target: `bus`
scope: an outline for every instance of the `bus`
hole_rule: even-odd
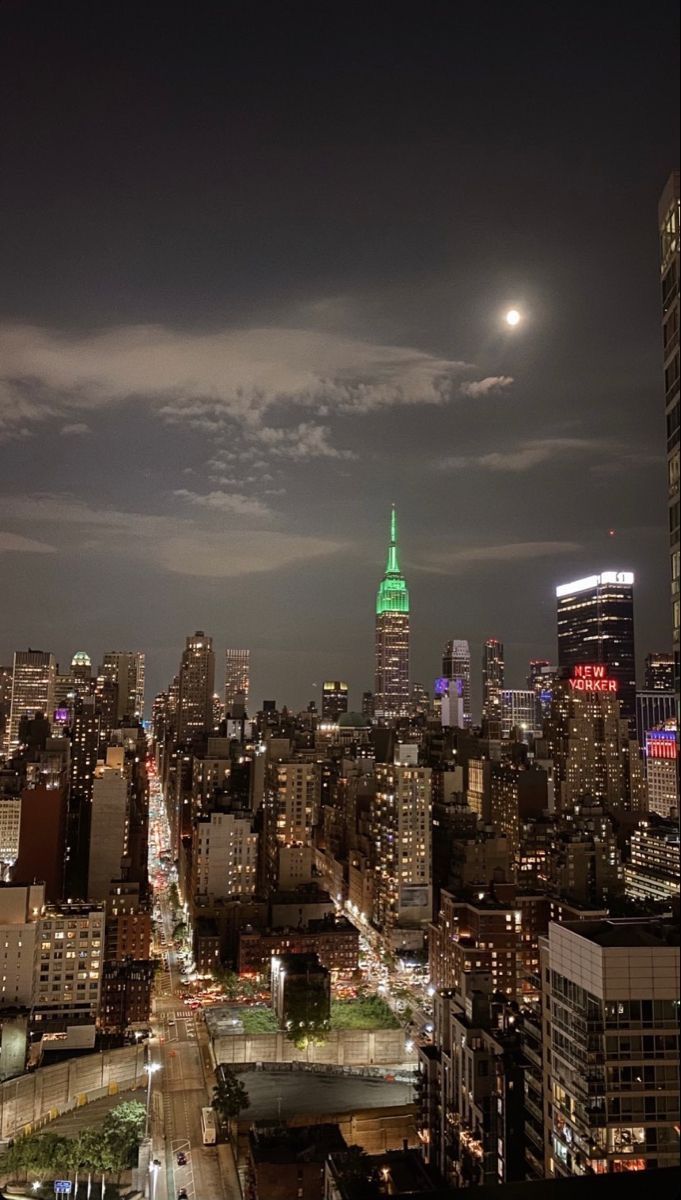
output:
[[[215,1112],[211,1107],[203,1107],[201,1111],[201,1117],[202,1139],[204,1145],[214,1145],[217,1141],[217,1126]]]

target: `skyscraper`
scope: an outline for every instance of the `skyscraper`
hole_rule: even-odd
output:
[[[680,654],[681,624],[681,566],[680,533],[681,520],[679,495],[681,466],[680,457],[681,423],[680,377],[681,373],[680,343],[681,313],[679,289],[681,285],[681,192],[679,171],[670,176],[660,200],[658,212],[660,236],[661,270],[662,322],[667,443],[667,465],[671,582],[674,667],[674,690],[678,693],[681,683]]]
[[[112,651],[104,654],[100,674],[103,679],[115,685],[116,689],[116,700],[115,721],[119,722],[126,718],[137,721],[143,716],[145,680],[145,654],[139,651]]]
[[[483,719],[501,720],[501,695],[504,685],[504,650],[503,643],[494,638],[486,639],[483,648],[482,671],[482,693],[483,697],[482,712]]]
[[[626,571],[608,571],[558,586],[556,590],[557,605],[558,660],[560,668],[571,669],[582,664],[597,664],[606,666],[608,678],[616,681],[623,716],[632,721],[635,715],[635,697],[636,693],[634,639],[633,593],[634,574]]]
[[[390,540],[385,574],[379,586],[376,601],[375,640],[375,714],[383,719],[407,714],[409,707],[409,672],[410,610],[408,589],[399,565],[397,541],[397,522],[394,504],[391,513]]]
[[[336,721],[342,713],[348,713],[348,685],[345,681],[333,680],[323,681],[322,690],[322,720]]]
[[[56,664],[54,655],[48,652],[29,650],[16,651],[14,655],[10,716],[6,742],[7,752],[12,753],[19,746],[19,728],[22,717],[31,716],[40,711],[51,721],[53,714],[56,677]]]
[[[467,640],[454,640],[447,641],[444,651],[442,662],[442,676],[449,680],[461,680],[462,686],[463,710],[463,721],[464,727],[470,727],[472,721],[471,708],[470,673],[470,648]]]
[[[195,737],[212,730],[213,724],[213,705],[215,658],[212,646],[212,637],[205,635],[202,630],[186,638],[186,646],[181,659],[179,678],[178,737],[180,744],[189,742]]]
[[[644,690],[649,691],[658,691],[668,693],[674,693],[674,664],[673,655],[667,652],[658,652],[652,651],[646,656],[645,663]]]
[[[241,697],[241,703],[247,703],[250,687],[250,649],[227,649],[225,653],[225,713],[231,713],[234,706],[237,702],[237,697]]]

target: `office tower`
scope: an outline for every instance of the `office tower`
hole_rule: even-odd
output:
[[[470,671],[471,661],[469,644],[467,640],[453,640],[447,642],[444,651],[442,662],[442,677],[449,680],[460,680],[462,685],[461,691],[463,702],[463,727],[470,727],[472,720],[470,680]]]
[[[681,423],[680,416],[680,388],[681,360],[680,356],[681,312],[679,292],[681,284],[681,208],[679,171],[675,171],[670,177],[661,196],[658,212],[660,236],[663,350],[667,444],[667,465],[670,553],[670,567],[673,637],[674,676],[673,689],[678,695],[681,685],[680,654],[681,623],[681,569],[680,528],[681,522],[679,492],[681,467],[680,460]]]
[[[12,682],[13,670],[11,666],[0,666],[0,753],[4,745],[9,722],[11,706]]]
[[[615,680],[623,716],[632,723],[635,716],[635,695],[636,689],[635,666],[633,596],[634,574],[626,571],[608,571],[561,585],[556,588],[557,608],[558,667],[572,671],[577,665],[594,664],[606,666],[608,678]]]
[[[116,686],[114,725],[126,718],[130,721],[142,720],[144,705],[145,669],[145,654],[139,651],[111,651],[104,655],[100,672],[101,678]]]
[[[192,846],[193,860],[192,878],[194,894],[196,898],[225,899],[239,897],[250,897],[255,893],[257,874],[258,834],[253,832],[250,814],[217,811],[196,822]]]
[[[675,727],[651,730],[646,733],[644,754],[645,764],[645,773],[648,796],[648,808],[651,813],[655,813],[664,818],[678,818],[679,808],[679,788],[678,765],[677,734]]]
[[[11,704],[9,724],[6,740],[6,753],[11,754],[18,748],[20,740],[19,731],[22,718],[32,717],[37,713],[43,713],[50,721],[53,715],[56,674],[56,664],[54,655],[48,652],[29,650],[16,651],[14,655]]]
[[[39,969],[34,986],[33,1020],[47,1032],[47,1027],[60,1031],[73,1024],[95,1024],[99,1008],[103,959],[105,916],[104,905],[81,902],[67,902],[62,904],[46,906],[38,922],[38,936],[40,948]]]
[[[376,792],[371,801],[370,814],[371,838],[374,851],[374,918],[379,927],[394,941],[398,930],[421,930],[424,923],[431,919],[432,875],[432,811],[431,768],[417,766],[415,754],[413,763],[376,763]]]
[[[83,684],[89,684],[92,674],[92,667],[90,655],[83,651],[78,651],[74,655],[71,661],[71,673],[75,679],[79,681]]]
[[[643,745],[648,731],[676,724],[677,719],[677,696],[672,692],[655,691],[636,692],[636,730],[639,743]]]
[[[235,705],[239,703],[243,705],[247,704],[250,687],[250,649],[227,649],[225,653],[225,714],[231,714]]]
[[[362,702],[361,709],[362,715],[370,720],[375,716],[375,701],[374,694],[369,691],[362,692]]]
[[[18,855],[12,871],[12,878],[18,882],[36,879],[44,882],[47,901],[57,901],[62,898],[65,866],[67,808],[67,782],[65,773],[60,777],[55,773],[45,782],[23,787],[21,793],[21,811]]]
[[[322,686],[322,719],[326,721],[336,721],[341,714],[348,712],[348,686],[346,682],[340,681],[325,681]]]
[[[200,631],[186,638],[186,646],[181,659],[179,675],[178,734],[179,744],[186,744],[199,737],[212,731],[215,658],[212,646],[212,638]]]
[[[670,693],[674,692],[674,664],[673,655],[668,652],[660,652],[652,651],[645,658],[644,691],[659,691]]]
[[[504,685],[504,652],[503,643],[491,637],[484,643],[482,663],[482,715],[484,720],[501,721],[501,695]]]
[[[121,861],[126,852],[128,828],[128,782],[122,769],[101,764],[97,767],[93,783],[90,828],[90,846],[88,868],[88,900],[105,901],[109,894],[111,881],[121,878]]]
[[[99,715],[94,695],[83,695],[75,698],[68,735],[70,744],[69,772],[69,803],[68,826],[69,865],[67,875],[67,895],[86,895],[87,862],[89,851],[89,836],[93,780],[99,752],[101,732]]]
[[[679,894],[680,852],[678,824],[674,821],[658,821],[653,818],[641,822],[631,837],[629,861],[624,868],[626,895],[635,900],[648,900],[669,902]]]
[[[671,921],[609,919],[549,925],[548,936],[540,940],[544,1011],[547,1017],[543,1042],[546,1175],[563,1177],[645,1170],[653,1166],[678,1166],[679,1083],[678,1078],[679,933]]]
[[[545,723],[545,731],[550,757],[554,764],[555,801],[558,811],[569,810],[586,796],[602,804],[607,812],[616,814],[637,813],[644,815],[646,801],[639,744],[630,735],[628,722],[622,717],[616,690],[599,690],[617,682],[600,676],[591,680],[578,674],[568,679],[559,680],[554,689],[550,714]],[[599,691],[581,690],[581,684],[598,683]]]
[[[40,959],[38,938],[39,920],[45,905],[45,889],[43,884],[3,883],[0,887],[0,977],[0,1009],[13,1006],[30,1007],[33,999],[37,963]]]
[[[384,720],[409,714],[409,685],[410,611],[409,594],[404,577],[400,569],[398,555],[396,510],[393,504],[391,513],[390,540],[385,574],[378,588],[376,603],[375,634],[375,668],[374,703],[376,715]]]
[[[502,736],[507,739],[514,729],[520,734],[520,740],[527,741],[528,737],[541,734],[541,727],[537,727],[536,695],[534,690],[514,689],[504,689],[501,693],[501,720]]]
[[[16,794],[0,794],[0,881],[10,878],[11,870],[18,856],[21,824],[21,796]]]
[[[535,693],[535,710],[537,731],[541,730],[545,719],[549,712],[553,687],[557,677],[557,668],[546,660],[537,660],[530,660],[527,681],[527,688]]]

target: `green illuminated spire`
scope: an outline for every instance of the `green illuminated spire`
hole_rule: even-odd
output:
[[[395,505],[393,503],[391,511],[390,532],[390,540],[385,574],[378,588],[376,604],[376,614],[380,615],[386,612],[409,613],[409,595],[405,580],[400,570],[397,543],[397,522]]]

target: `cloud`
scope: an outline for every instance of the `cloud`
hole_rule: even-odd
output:
[[[48,554],[56,553],[56,547],[28,538],[13,533],[0,531],[0,553],[7,552]]]
[[[459,388],[460,393],[466,396],[474,398],[483,397],[491,393],[505,389],[512,385],[514,381],[512,376],[490,376],[477,381],[466,381],[461,384]]]
[[[90,426],[84,422],[76,422],[63,425],[60,431],[62,436],[77,436],[89,434],[91,430]]]
[[[172,494],[190,504],[223,513],[241,516],[262,518],[272,516],[271,511],[266,504],[255,498],[251,498],[239,493],[230,493],[216,490],[204,495],[194,493],[185,489],[179,489]]]
[[[4,497],[3,512],[11,518],[76,529],[78,551],[120,555],[156,565],[171,573],[208,578],[233,578],[276,570],[334,554],[346,548],[345,543],[329,539],[265,529],[226,528],[217,506],[196,506],[205,520],[184,519],[91,506],[67,493]],[[65,537],[65,553],[72,552],[75,540],[70,530]]]
[[[273,457],[300,460],[307,458],[320,458],[351,459],[356,457],[351,451],[338,449],[329,442],[329,428],[311,423],[302,423],[293,429],[263,427],[255,436],[259,445],[267,448]]]
[[[439,552],[426,559],[424,563],[414,564],[417,568],[431,573],[448,574],[452,571],[471,568],[477,565],[520,562],[576,552],[582,549],[581,545],[573,542],[551,541],[529,541],[486,546],[469,546],[459,547],[447,552]]]
[[[482,455],[462,456],[449,456],[440,460],[439,466],[443,469],[464,469],[470,467],[476,467],[498,472],[523,472],[544,463],[563,457],[573,456],[578,454],[617,451],[617,447],[610,441],[572,437],[557,437],[542,439],[531,439],[520,445],[501,451],[493,451]]]
[[[226,412],[250,420],[277,403],[328,404],[338,410],[363,411],[398,404],[441,403],[453,393],[453,380],[466,364],[436,357],[411,348],[387,346],[330,333],[291,328],[256,328],[205,334],[180,332],[157,326],[127,326],[80,336],[57,333],[30,326],[17,325],[0,328],[0,356],[5,381],[38,381],[71,408],[94,408],[129,397],[172,398],[162,411],[216,420]]]

